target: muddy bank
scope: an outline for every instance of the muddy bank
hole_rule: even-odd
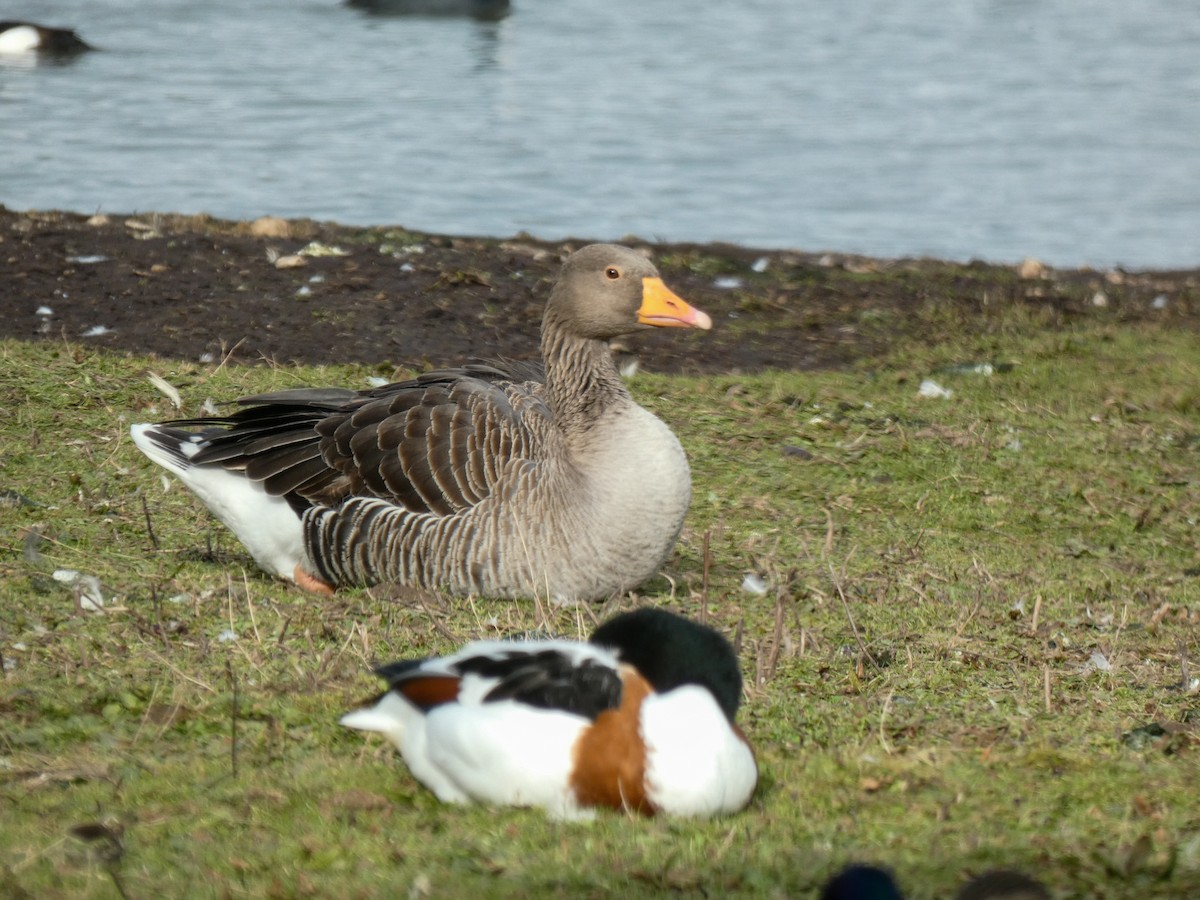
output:
[[[163,214],[88,216],[51,212],[17,213],[0,207],[0,335],[29,341],[70,340],[112,350],[170,358],[316,364],[353,362],[421,369],[480,356],[534,357],[541,309],[565,251],[586,242],[444,237],[389,227],[360,228],[307,220],[238,222]],[[713,316],[714,330],[706,335],[645,334],[628,342],[648,371],[693,373],[839,367],[876,353],[899,336],[938,340],[929,327],[931,306],[939,310],[938,320],[984,331],[1013,304],[1027,306],[1045,327],[1058,327],[1087,316],[1118,322],[1153,321],[1200,331],[1200,271],[1142,272],[1047,269],[1031,262],[1022,267],[926,260],[881,260],[832,254],[758,250],[727,245],[656,244],[627,240],[652,252],[666,280],[678,293]]]

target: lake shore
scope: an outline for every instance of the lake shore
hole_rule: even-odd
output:
[[[423,369],[481,356],[535,357],[540,314],[563,253],[588,241],[438,236],[396,226],[358,227],[303,219],[238,221],[163,213],[87,215],[45,211],[17,212],[0,207],[0,246],[5,270],[0,337],[28,340],[69,340],[115,351],[182,359],[313,364],[356,362],[401,369]],[[871,358],[901,337],[938,341],[927,325],[929,308],[968,322],[983,335],[998,311],[1020,304],[1048,328],[1064,327],[1083,317],[1200,330],[1200,269],[1169,271],[1052,269],[1030,259],[1018,266],[929,260],[885,260],[827,252],[763,250],[724,244],[659,244],[624,237],[653,255],[672,289],[713,316],[714,331],[681,342],[659,334],[640,335],[621,348],[651,371],[687,373],[838,368]]]

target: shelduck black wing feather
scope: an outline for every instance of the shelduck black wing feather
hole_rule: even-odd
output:
[[[428,660],[424,658],[418,659],[401,660],[382,665],[375,668],[375,673],[387,683],[390,687],[394,687],[408,678],[413,677]]]
[[[460,660],[454,668],[462,673],[498,679],[498,684],[487,693],[485,702],[512,700],[542,709],[559,710],[594,719],[603,711],[620,706],[622,683],[619,673],[609,666],[592,659],[577,661],[558,649],[535,650],[516,650],[498,655],[483,655]]]

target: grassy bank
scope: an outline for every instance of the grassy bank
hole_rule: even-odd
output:
[[[697,378],[638,376],[636,396],[675,427],[693,462],[694,504],[669,576],[604,609],[552,609],[375,588],[319,601],[266,579],[177,483],[167,485],[126,439],[128,423],[177,414],[145,373],[154,371],[180,390],[186,415],[206,401],[300,384],[361,383],[376,370],[249,368],[128,359],[71,345],[0,343],[0,484],[0,809],[0,892],[20,896],[494,896],[549,893],[803,896],[849,859],[886,862],[915,897],[947,896],[971,873],[1002,865],[1033,870],[1063,896],[1184,897],[1200,892],[1200,806],[1195,802],[1200,671],[1200,350],[1194,335],[1146,325],[1087,324],[1049,332],[1018,311],[990,322],[986,335],[922,311],[945,342],[902,345],[852,371]],[[338,714],[375,691],[372,662],[445,651],[467,638],[539,628],[584,635],[596,618],[636,602],[666,605],[708,619],[739,641],[748,681],[743,725],[759,751],[763,782],[747,813],[717,822],[643,821],[605,814],[592,824],[553,824],[539,812],[442,808],[406,774],[389,748],[336,725]],[[91,584],[63,582],[63,569],[98,578],[103,609],[90,611]],[[949,397],[918,396],[926,377],[952,392]],[[745,588],[747,572],[762,578],[764,594]]]

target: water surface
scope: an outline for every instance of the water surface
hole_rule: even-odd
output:
[[[1022,0],[833,4],[794,0],[743,0],[738,4],[656,3],[639,0],[513,0],[512,14],[500,22],[368,15],[330,0],[9,0],[4,15],[72,26],[102,49],[63,66],[0,60],[0,203],[18,209],[205,212],[235,219],[271,214],[469,234],[563,236],[735,242],[768,247],[1008,261],[1032,255],[1059,265],[1200,266],[1200,14],[1166,0],[1035,3]]]

